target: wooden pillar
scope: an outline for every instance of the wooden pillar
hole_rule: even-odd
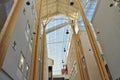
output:
[[[39,51],[39,45],[38,45],[40,41],[39,36],[40,38],[40,24],[38,20],[37,24],[38,23],[36,27],[36,34],[34,36],[34,41],[32,51],[32,58],[31,62],[30,75],[30,80],[38,80],[38,67],[39,63],[38,65],[39,54],[38,49]]]
[[[45,68],[44,70],[45,66],[44,67],[45,62],[44,59],[45,61],[45,47],[46,43],[45,45],[46,37],[46,25],[43,25],[43,31],[42,40],[42,44],[41,57],[41,74],[40,72],[41,77],[40,80],[44,80],[44,72]],[[47,75],[47,74],[46,73],[46,75]]]
[[[101,53],[98,46],[95,38],[93,32],[89,23],[87,19],[84,11],[81,4],[80,5],[81,0],[76,0],[77,3],[81,14],[82,16],[83,21],[88,35],[89,41],[90,39],[91,46],[93,50],[93,51],[96,61],[98,68],[101,78],[101,80],[109,80],[109,78],[107,72],[105,68],[104,61],[102,60]]]
[[[32,50],[32,57],[31,61],[30,74],[30,80],[38,80],[38,70],[39,72],[38,65],[39,65],[38,62],[39,54],[38,49],[39,51],[39,45],[38,45],[40,42],[40,38],[39,40],[40,34],[40,28],[41,24],[40,26],[41,22],[41,16],[42,8],[42,4],[43,0],[40,1],[40,5],[39,9],[36,10],[40,10],[36,12],[38,12],[38,18],[37,16],[38,19],[36,23],[35,31],[36,35],[35,33],[34,38]]]
[[[15,0],[10,12],[9,16],[8,17],[2,30],[0,34],[0,70],[3,64],[4,60],[4,59],[6,55],[10,40],[15,27],[15,25],[17,21],[20,10],[23,3],[23,0]]]
[[[76,33],[75,32],[74,26],[75,25],[71,24],[71,27],[73,31],[73,41],[75,44],[75,49],[76,51],[75,56],[77,60],[78,67],[78,71],[79,69],[81,79],[79,80],[89,80],[89,76],[85,73],[85,71],[83,67],[82,58],[82,54],[83,50],[82,52],[82,47],[78,47],[78,37]]]

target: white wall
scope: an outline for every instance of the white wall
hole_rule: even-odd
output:
[[[1,77],[0,78],[0,80],[13,80],[8,76],[7,75],[4,71],[1,70],[0,72],[0,76],[3,76]]]
[[[97,66],[93,52],[91,48],[91,47],[88,37],[87,32],[85,30],[81,30],[80,32],[81,44],[82,46],[85,59],[88,72],[90,80],[100,80],[100,77]],[[91,49],[91,51],[88,50]]]
[[[25,80],[26,76],[25,77],[26,67],[26,62],[29,66],[30,67],[31,60],[31,56],[32,52],[29,47],[29,44],[26,38],[25,33],[25,29],[27,24],[27,20],[29,20],[30,26],[30,27],[32,30],[34,26],[35,28],[34,21],[34,17],[32,13],[31,6],[31,5],[29,6],[26,5],[26,0],[24,0],[24,4],[23,4],[21,9],[20,10],[20,14],[19,14],[17,22],[12,36],[10,42],[7,52],[2,68],[7,74],[15,80]],[[24,70],[25,71],[21,72],[18,66],[19,64],[20,57],[20,53],[22,50],[25,59]],[[16,51],[12,48],[13,42],[15,41],[16,43]],[[0,76],[0,80],[2,79],[3,80],[7,80],[9,79],[5,79],[3,75],[1,73]],[[23,11],[24,7],[26,11],[26,13],[24,16]],[[32,1],[34,0],[29,0],[31,3],[32,4]],[[29,79],[29,75],[28,78],[27,80]]]
[[[120,10],[119,12],[120,8],[116,7],[109,7],[110,4],[113,3],[112,0],[101,0],[97,7],[96,12],[93,18],[93,21],[92,22],[95,29],[95,31],[99,31],[101,33],[97,34],[98,38],[98,40],[99,40],[103,51],[105,55],[106,60],[108,65],[113,78],[113,80],[114,80],[120,77]]]

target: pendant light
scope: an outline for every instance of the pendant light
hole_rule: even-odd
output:
[[[69,31],[67,29],[66,34],[69,34]]]
[[[66,52],[66,49],[64,47],[64,52]]]

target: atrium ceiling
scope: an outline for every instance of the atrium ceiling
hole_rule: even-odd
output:
[[[59,14],[63,14],[72,18],[76,18],[74,17],[77,16],[78,13],[77,13],[79,10],[76,2],[74,0],[74,5],[71,6],[70,4],[70,0],[45,0],[43,1],[42,10],[42,17],[41,15],[42,19],[46,19],[44,18],[49,17]]]
[[[70,23],[71,19],[78,19],[79,25],[78,23],[78,27],[83,26],[83,23],[80,16],[79,9],[76,2],[75,1],[75,0],[74,1],[74,5],[71,6],[70,4],[70,0],[44,0],[42,6],[42,14],[41,16],[42,20],[46,22],[47,18],[48,19],[48,23],[49,22],[46,29],[47,37],[47,47],[48,57],[54,60],[53,73],[53,75],[61,75],[61,70],[63,67],[63,63],[65,60],[66,55],[68,46],[68,45],[70,42],[71,36],[72,34],[69,23]],[[92,13],[94,12],[95,3],[93,2],[96,2],[92,0],[92,2],[88,0],[81,0],[82,4],[82,5],[84,8],[86,14],[89,21],[91,20]],[[69,34],[66,34],[66,32],[68,29]],[[64,47],[65,49],[66,51],[64,51]]]

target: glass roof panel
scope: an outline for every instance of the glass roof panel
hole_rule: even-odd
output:
[[[68,47],[67,46],[67,44],[69,37],[70,31],[69,34],[66,34],[67,29],[69,32],[70,30],[70,25],[68,25],[64,27],[54,31],[47,34],[47,45],[48,53],[48,57],[54,60],[53,71],[53,75],[61,75],[61,70],[63,66],[62,63],[63,65],[62,60],[66,59],[65,58],[66,52],[64,52],[64,48]],[[65,22],[64,20],[55,20],[57,21],[52,21],[48,24],[47,28],[48,26],[47,30],[48,29],[52,27],[54,26],[58,27],[55,25],[58,25],[62,23],[66,23]],[[59,16],[55,16],[54,19],[57,18],[65,18],[65,16],[61,15],[57,15]]]
[[[64,23],[66,19],[67,19],[69,18],[63,15],[55,15],[57,16],[52,16],[54,17],[50,18],[51,20],[49,24],[48,24],[46,29],[48,29],[54,26]]]
[[[90,23],[91,23],[92,17],[95,10],[96,4],[96,2],[94,1],[89,1],[85,7],[84,10],[87,18]],[[79,24],[78,24],[80,29],[83,29],[84,25],[83,21],[80,19],[82,19],[80,15],[79,22],[80,20]]]

